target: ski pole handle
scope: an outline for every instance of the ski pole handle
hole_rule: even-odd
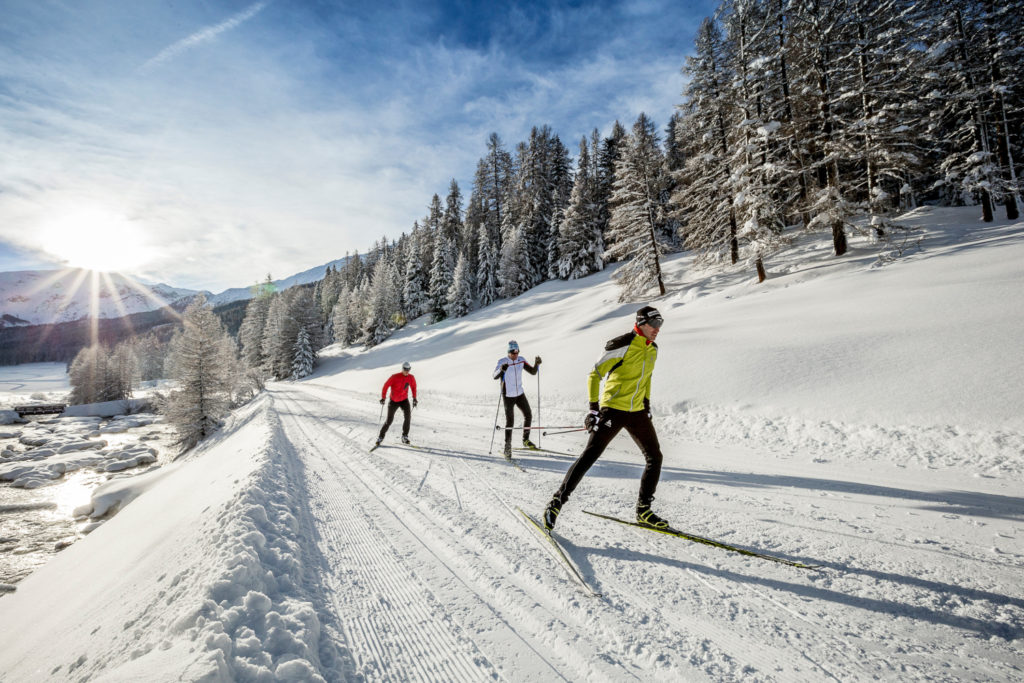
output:
[[[582,427],[584,428],[579,428],[567,429],[563,431],[557,431],[553,432],[545,431],[541,433],[544,435],[553,435],[584,431],[588,431],[586,427]]]

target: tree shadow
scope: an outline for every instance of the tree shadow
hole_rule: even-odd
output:
[[[581,545],[560,537],[563,547],[587,578],[591,580],[595,577],[591,557],[605,557],[622,562],[658,564],[681,570],[688,570],[727,581],[758,586],[774,590],[787,592],[799,598],[834,603],[894,617],[910,618],[919,621],[973,632],[985,637],[996,637],[1011,641],[1024,637],[1024,627],[974,617],[951,614],[927,607],[889,599],[849,595],[836,590],[782,580],[760,575],[752,575],[644,552],[599,546]],[[856,569],[835,563],[826,563],[824,567],[850,575],[860,574],[871,578],[956,596],[971,601],[983,601],[994,605],[1024,608],[1024,600],[995,593],[911,577],[894,573]],[[812,562],[812,558],[789,558]],[[758,563],[757,559],[749,559],[751,565]]]

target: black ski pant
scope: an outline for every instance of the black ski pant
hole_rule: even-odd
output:
[[[514,408],[518,406],[523,414],[524,428],[522,437],[524,441],[528,439],[530,434],[530,427],[532,423],[532,412],[525,394],[522,394],[516,397],[503,396],[506,420],[505,427],[505,445],[510,447],[512,436],[512,427],[514,423]]]
[[[646,465],[641,479],[638,503],[649,504],[653,498],[659,481],[663,457],[654,427],[647,411],[628,412],[604,407],[601,411],[597,430],[591,433],[585,449],[568,471],[555,497],[564,504],[592,465],[596,462],[611,441],[622,429],[626,429],[645,457]]]
[[[404,415],[402,434],[403,437],[408,437],[411,421],[411,410],[410,401],[408,398],[399,402],[389,400],[387,415],[387,419],[382,427],[379,435],[379,439],[383,439],[393,421],[395,414],[400,407]]]

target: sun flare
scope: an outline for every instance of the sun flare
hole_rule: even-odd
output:
[[[44,250],[72,267],[107,272],[123,272],[139,268],[149,260],[150,252],[142,228],[117,212],[97,207],[82,207],[57,216],[40,230]]]

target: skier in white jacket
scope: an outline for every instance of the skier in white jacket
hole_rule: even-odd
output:
[[[532,412],[523,387],[523,370],[535,376],[541,363],[541,358],[537,356],[533,365],[519,358],[519,345],[514,339],[508,343],[508,356],[499,359],[493,374],[493,379],[500,379],[502,383],[502,394],[506,418],[505,439],[503,453],[506,458],[511,458],[511,450],[512,428],[514,420],[514,408],[519,406],[524,418],[523,448],[536,449],[535,445],[529,440]]]

